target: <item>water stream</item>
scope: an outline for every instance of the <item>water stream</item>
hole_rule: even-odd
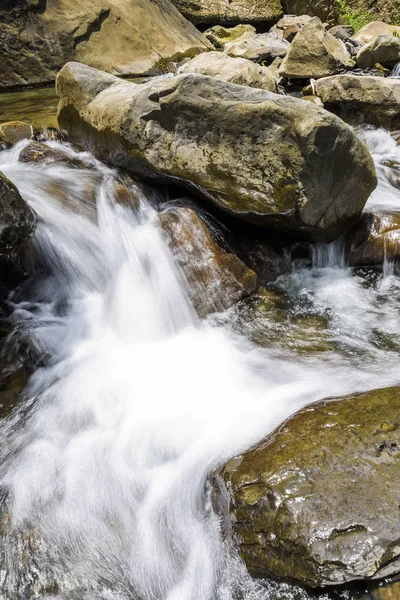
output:
[[[41,353],[51,357],[31,378],[22,398],[10,417],[0,422],[0,475],[2,544],[0,548],[0,600],[43,598],[54,600],[261,600],[307,598],[304,592],[269,582],[253,582],[222,534],[211,505],[208,475],[227,460],[261,438],[302,405],[325,397],[400,383],[398,372],[400,341],[400,279],[392,273],[363,275],[345,267],[339,245],[316,250],[314,268],[299,267],[274,283],[274,289],[285,296],[287,305],[278,324],[267,314],[262,324],[267,343],[255,345],[246,310],[239,308],[200,322],[189,302],[185,282],[163,238],[154,200],[138,182],[130,184],[136,206],[118,204],[115,192],[118,174],[84,153],[78,156],[88,164],[86,169],[18,163],[18,155],[25,142],[0,154],[0,170],[14,182],[40,217],[33,244],[32,263],[42,265],[22,296],[11,297],[12,319]],[[322,350],[307,345],[300,319],[311,316],[324,318],[323,334],[329,343]],[[400,203],[400,191],[391,185],[384,166],[380,171],[380,187],[371,200],[374,206]],[[390,146],[381,156],[398,152],[383,132],[365,134],[381,138],[374,154],[378,163],[383,142]],[[74,157],[72,148],[62,145]]]

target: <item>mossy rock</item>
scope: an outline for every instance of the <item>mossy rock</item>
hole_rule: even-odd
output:
[[[298,412],[253,449],[229,462],[221,472],[231,496],[230,509],[234,533],[242,556],[252,574],[262,577],[274,576],[298,581],[313,587],[342,584],[357,580],[370,580],[394,575],[400,571],[400,388],[386,388],[312,404]]]

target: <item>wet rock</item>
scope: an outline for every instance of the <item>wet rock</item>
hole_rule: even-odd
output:
[[[280,75],[285,78],[302,79],[314,78],[315,79],[338,73],[343,68],[351,68],[355,66],[354,62],[342,41],[336,38],[326,31],[321,22],[318,18],[313,18],[310,22],[304,25],[293,41],[284,59],[280,68]]]
[[[134,75],[151,74],[163,72],[168,61],[179,60],[186,56],[192,56],[211,47],[205,37],[167,0],[133,0],[129,2],[122,0],[91,0],[84,8],[71,0],[47,0],[41,10],[20,7],[3,12],[0,6],[0,58],[2,66],[0,89],[36,84],[44,84],[54,81],[58,70],[69,60],[73,59],[119,75]]]
[[[276,58],[285,56],[290,46],[289,42],[285,41],[280,32],[275,31],[270,33],[260,34],[253,34],[249,33],[244,35],[237,40],[233,42],[226,44],[224,48],[225,53],[232,57],[243,58],[257,62],[271,62]]]
[[[350,230],[346,235],[346,255],[349,266],[361,266],[382,267],[386,261],[392,263],[397,262],[400,255],[400,213],[368,213],[364,214],[359,224]]]
[[[233,529],[242,556],[252,574],[262,577],[274,576],[293,579],[314,587],[387,577],[400,570],[400,520],[399,505],[400,483],[400,434],[398,416],[400,408],[400,388],[389,388],[313,404],[298,412],[253,449],[231,460],[224,468],[223,475],[230,492]]]
[[[25,122],[18,121],[14,122],[5,122],[0,125],[0,143],[7,147],[11,146],[24,139],[30,139],[33,134],[33,130],[31,125]]]
[[[278,20],[282,13],[282,8],[279,0],[235,0],[235,3],[230,0],[196,0],[196,2],[189,0],[173,0],[173,3],[184,16],[194,23],[230,23],[234,24],[243,22],[254,23],[260,22],[264,23]]]
[[[400,79],[372,76],[359,76],[347,74],[329,77],[318,80],[315,85],[317,94],[323,102],[325,107],[349,122],[356,124],[366,123],[390,129],[400,128]]]
[[[195,73],[210,76],[222,81],[268,90],[272,92],[277,92],[277,81],[268,68],[256,64],[249,60],[238,58],[232,58],[223,53],[217,51],[202,54],[189,61],[179,68],[178,73]]]
[[[353,37],[353,39],[363,43],[368,44],[374,41],[377,37],[381,35],[385,35],[392,36],[398,34],[400,35],[400,26],[391,25],[387,23],[380,21],[373,21],[358,31]]]
[[[226,44],[234,41],[240,38],[244,35],[249,33],[254,34],[256,33],[256,29],[252,25],[246,24],[240,24],[236,26],[229,28],[217,25],[209,29],[204,32],[205,37],[213,44],[216,48],[223,49]]]
[[[207,201],[235,216],[265,227],[293,229],[316,238],[332,239],[355,221],[376,183],[376,175],[372,159],[366,148],[343,122],[322,109],[303,101],[252,88],[225,83],[209,77],[191,74],[136,85],[75,63],[70,63],[60,72],[57,87],[60,100],[59,123],[68,130],[71,139],[93,150],[98,157],[146,178],[179,182]]]
[[[75,157],[71,157],[68,153],[39,142],[30,142],[21,152],[19,156],[19,161],[25,163],[37,163],[49,165],[55,164],[56,165],[62,164],[72,168],[87,168],[87,165],[82,161]]]
[[[398,38],[392,35],[380,35],[375,40],[364,46],[361,49],[357,55],[357,63],[359,67],[364,69],[374,67],[377,63],[389,69],[393,68],[400,60],[400,37]]]
[[[33,211],[23,199],[19,193],[18,189],[0,172],[0,254],[8,254],[25,242],[31,237],[35,229],[36,223],[36,217]]]
[[[275,280],[281,275],[290,273],[292,268],[290,257],[286,249],[275,242],[274,244],[263,240],[245,240],[240,243],[240,248],[243,254],[243,259],[250,268],[256,272],[259,284],[264,286]]]
[[[194,306],[200,317],[204,317],[211,313],[225,310],[255,290],[257,283],[256,275],[235,254],[227,252],[215,242],[203,220],[190,208],[174,208],[161,213],[159,219],[169,245],[177,262],[182,269],[187,285],[188,294]]]
[[[38,132],[35,136],[35,140],[39,142],[52,142],[50,141],[59,142],[63,142],[67,141],[67,132],[54,127],[48,127]]]

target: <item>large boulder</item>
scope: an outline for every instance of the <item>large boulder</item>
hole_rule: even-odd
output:
[[[181,268],[186,281],[188,294],[199,316],[204,317],[211,313],[225,310],[255,290],[257,283],[256,274],[251,270],[233,253],[226,251],[215,242],[207,226],[192,208],[179,208],[168,209],[159,215],[159,219],[166,236],[167,241],[178,264]]]
[[[352,38],[363,43],[367,44],[375,40],[378,36],[383,35],[387,35],[391,36],[396,35],[400,35],[400,26],[393,25],[380,21],[373,21],[358,31]]]
[[[87,0],[83,3],[77,3],[70,0],[48,0],[41,10],[25,9],[9,10],[0,15],[0,59],[2,64],[0,90],[19,86],[48,83],[55,80],[57,71],[69,60],[76,60],[118,75],[138,75],[163,72],[168,61],[191,56],[212,46],[178,11],[168,0]]]
[[[195,73],[209,76],[222,81],[263,89],[273,92],[277,92],[277,81],[274,75],[266,67],[256,64],[252,61],[240,58],[233,58],[221,52],[216,51],[214,52],[204,53],[192,59],[179,68],[179,73]]]
[[[222,474],[229,488],[231,502],[230,509],[234,533],[242,555],[251,573],[263,577],[274,576],[293,579],[314,587],[341,584],[352,581],[387,577],[400,571],[400,447],[399,430],[400,388],[389,388],[322,402],[308,406],[289,419],[256,447],[227,463]]]
[[[92,150],[101,158],[143,177],[179,183],[230,214],[261,226],[293,229],[315,238],[332,239],[354,222],[376,184],[376,174],[372,159],[366,147],[341,120],[322,109],[304,101],[252,88],[230,84],[206,76],[186,74],[138,85],[120,79],[77,63],[70,63],[60,71],[57,82],[57,91],[60,99],[58,116],[60,125],[68,130],[71,139]]]
[[[374,67],[377,63],[389,69],[393,68],[400,60],[400,38],[392,35],[380,35],[373,41],[361,48],[357,55],[357,63],[360,68],[364,69]]]
[[[308,23],[303,26],[293,41],[280,67],[279,71],[281,76],[286,78],[303,79],[313,78],[317,79],[338,73],[341,69],[354,67],[355,64],[343,42],[327,32],[322,23],[316,16]]]
[[[246,22],[248,23],[267,22],[277,21],[282,14],[282,9],[280,0],[195,0],[172,0],[175,5],[184,16],[194,23],[231,24]]]
[[[283,39],[281,32],[273,32],[261,34],[255,34],[249,33],[245,34],[236,40],[232,42],[225,44],[224,49],[225,53],[232,57],[243,58],[257,62],[271,62],[278,57],[280,58],[285,56],[290,46],[289,42]]]
[[[29,239],[35,230],[36,222],[36,216],[32,210],[21,196],[18,190],[13,183],[6,178],[7,177],[0,172],[0,254],[8,254],[20,246]]]
[[[358,76],[346,74],[320,79],[315,84],[316,93],[321,99],[327,109],[332,111],[351,123],[358,124],[368,123],[377,126],[381,126],[387,129],[396,129],[400,127],[400,80],[395,78],[388,78],[373,76]]]

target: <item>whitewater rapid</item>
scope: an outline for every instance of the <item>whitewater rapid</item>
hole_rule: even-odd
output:
[[[382,278],[369,288],[338,260],[299,270],[282,279],[281,286],[300,308],[305,298],[317,310],[330,315],[333,336],[344,348],[324,355],[301,356],[279,345],[261,349],[233,330],[234,315],[199,321],[189,301],[184,276],[175,263],[159,226],[155,199],[137,181],[130,184],[134,207],[115,202],[118,174],[86,154],[79,154],[88,169],[18,163],[18,155],[24,143],[0,154],[0,170],[12,180],[37,213],[39,222],[32,249],[32,264],[41,266],[27,288],[27,298],[14,300],[12,320],[24,329],[32,344],[52,358],[32,376],[22,399],[9,418],[0,423],[0,488],[6,531],[0,543],[0,599],[33,598],[91,600],[258,600],[275,598],[272,584],[253,582],[221,531],[219,519],[212,509],[209,473],[266,435],[285,418],[306,403],[330,396],[398,383],[398,353],[378,346],[376,332],[400,337],[398,302],[400,291],[398,277]],[[398,189],[384,190],[394,203],[400,198]],[[62,149],[77,156],[68,145]]]

